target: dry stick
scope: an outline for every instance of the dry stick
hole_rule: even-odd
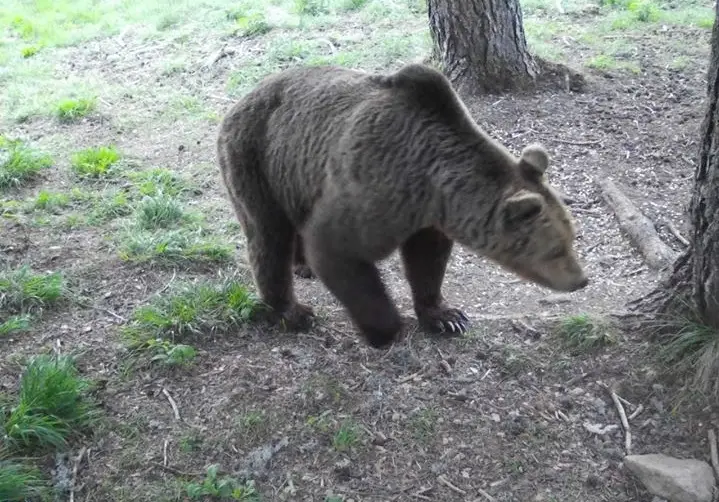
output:
[[[620,417],[621,422],[623,427],[625,431],[625,449],[627,455],[631,454],[631,434],[630,430],[629,425],[625,411],[617,394],[612,389],[610,392],[613,401]]]
[[[167,439],[164,441],[163,450],[163,465],[166,466],[168,465],[168,458],[167,454],[168,444],[169,441]]]
[[[708,438],[710,449],[710,454],[711,460],[715,473],[716,477],[719,478],[719,455],[717,451],[717,440],[716,435],[713,429],[708,429]]]
[[[635,411],[631,413],[628,417],[628,420],[632,420],[641,413],[644,409],[643,405],[641,404],[639,404],[635,410]]]
[[[678,255],[660,239],[653,224],[618,188],[611,180],[605,179],[598,182],[605,200],[615,214],[621,227],[644,256],[647,263],[651,268],[660,269],[672,264]]]
[[[665,223],[666,223],[667,227],[677,240],[681,242],[685,247],[689,247],[690,243],[668,219]]]
[[[457,493],[461,494],[462,495],[466,495],[467,493],[466,491],[460,488],[453,484],[447,479],[442,475],[441,475],[437,477],[437,479],[440,483],[446,486]]]
[[[80,450],[74,462],[72,474],[71,485],[69,495],[69,502],[74,502],[75,488],[77,480],[77,476],[80,462],[84,456],[87,449],[83,446]]]
[[[497,500],[484,490],[480,488],[478,488],[478,490],[479,494],[483,496],[485,498],[490,502],[497,502],[495,501]],[[479,500],[478,500],[474,502],[479,502]]]
[[[180,421],[181,419],[178,407],[175,401],[165,387],[162,388],[162,393],[165,395],[169,402],[171,406],[176,420]]]

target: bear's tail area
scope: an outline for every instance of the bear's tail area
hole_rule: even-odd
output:
[[[385,84],[392,87],[408,91],[420,107],[430,109],[445,115],[463,115],[463,107],[460,102],[448,79],[437,70],[421,64],[407,64],[396,72],[386,77]]]

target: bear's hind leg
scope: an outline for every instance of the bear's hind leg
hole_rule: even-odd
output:
[[[461,310],[453,308],[447,306],[441,292],[441,288],[447,266],[454,243],[440,231],[433,228],[424,228],[411,236],[401,245],[401,254],[406,276],[412,292],[415,311],[420,325],[433,332],[463,332],[467,330],[468,318]]]
[[[298,232],[295,237],[294,262],[294,274],[302,278],[313,278],[314,274],[306,261],[303,241],[301,236]]]
[[[256,284],[263,302],[272,310],[271,314],[280,317],[289,330],[308,330],[314,316],[311,307],[299,303],[294,293],[293,282],[293,256],[296,232],[292,224],[284,214],[276,212],[260,217],[256,214],[247,222],[245,231],[247,240],[248,255]]]
[[[332,243],[318,242],[310,238],[305,240],[308,260],[312,270],[328,289],[346,308],[350,317],[373,348],[383,348],[394,342],[401,328],[402,322],[398,312],[388,295],[377,268],[373,263],[364,261],[332,249]]]

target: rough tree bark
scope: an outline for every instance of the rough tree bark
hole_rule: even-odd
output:
[[[531,54],[527,46],[519,0],[428,0],[429,23],[434,47],[434,57],[441,62],[444,72],[461,93],[467,95],[523,90],[536,87],[539,82],[546,82],[564,87],[568,90],[580,90],[585,86],[582,76],[564,66],[545,61]]]
[[[690,204],[690,215],[692,226],[690,247],[674,264],[673,270],[667,282],[634,305],[646,313],[654,312],[667,315],[680,307],[675,300],[683,298],[689,299],[691,306],[700,317],[702,322],[719,329],[719,110],[716,105],[719,94],[719,19],[715,19],[712,36],[710,63],[708,73],[708,92],[706,113],[701,127],[698,165],[695,172],[695,185]],[[715,8],[719,9],[719,0],[717,0]]]

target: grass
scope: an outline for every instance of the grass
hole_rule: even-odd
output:
[[[56,117],[62,122],[71,122],[86,116],[95,111],[97,99],[93,97],[91,98],[69,98],[61,100],[56,106],[55,111]]]
[[[40,153],[31,148],[20,140],[16,139],[12,140],[0,135],[0,191],[4,191],[12,187],[19,187],[36,178],[41,171],[50,167],[53,163],[52,157],[46,154]]]
[[[243,325],[251,321],[260,308],[259,302],[244,284],[234,280],[226,279],[219,282],[186,283],[182,285],[171,295],[157,297],[148,305],[141,306],[133,312],[130,323],[123,328],[122,333],[131,350],[138,352],[149,352],[156,359],[166,363],[170,352],[178,347],[175,343],[179,340],[184,340],[191,336],[208,336],[215,333],[226,332],[232,328]],[[183,347],[174,357],[182,361],[193,358],[195,353]]]
[[[332,441],[332,445],[335,450],[339,452],[344,452],[349,450],[360,442],[360,428],[353,421],[343,421],[334,435]]]
[[[217,264],[230,262],[235,250],[230,246],[213,239],[206,237],[199,232],[181,228],[165,231],[139,231],[128,229],[121,235],[119,253],[121,259],[136,264],[153,264],[159,266],[168,266],[202,264]]]
[[[136,212],[137,222],[139,227],[144,230],[152,230],[170,228],[190,219],[190,216],[183,209],[180,203],[174,197],[161,193],[150,196],[151,195],[144,196],[137,208]]]
[[[559,322],[555,329],[556,335],[564,341],[567,346],[582,352],[587,352],[613,344],[617,342],[617,336],[613,327],[609,322],[598,316],[593,316],[585,313],[566,317]]]
[[[65,448],[70,438],[88,430],[97,423],[100,414],[85,395],[91,383],[78,375],[73,359],[69,356],[38,355],[32,358],[27,365],[21,377],[17,401],[12,407],[4,407],[1,412],[4,419],[4,435],[7,448],[11,451],[37,452],[53,448],[58,449]]]
[[[60,301],[67,293],[65,280],[61,272],[44,273],[36,273],[27,265],[23,265],[15,269],[0,271],[0,312],[9,312],[15,314],[26,313],[45,308]]]
[[[98,147],[92,147],[81,150],[74,153],[71,158],[71,167],[73,172],[77,175],[83,178],[97,178],[102,177],[108,174],[111,168],[120,158],[120,154],[114,146],[102,146]]]
[[[51,212],[56,212],[60,209],[66,207],[70,202],[70,198],[68,195],[60,193],[55,193],[45,190],[41,190],[36,197],[33,204],[33,208]]]
[[[7,502],[24,502],[28,500],[50,500],[51,490],[48,482],[43,477],[41,472],[36,468],[16,461],[8,460],[0,460],[0,500]]]
[[[15,315],[10,317],[0,323],[0,337],[29,330],[30,325],[30,316],[26,315]]]
[[[188,497],[192,500],[207,500],[206,496],[216,500],[229,500],[247,502],[259,502],[261,499],[255,488],[254,482],[250,480],[246,482],[241,482],[229,476],[218,476],[219,465],[213,464],[207,467],[205,478],[200,482],[192,482],[186,484],[186,492]]]

